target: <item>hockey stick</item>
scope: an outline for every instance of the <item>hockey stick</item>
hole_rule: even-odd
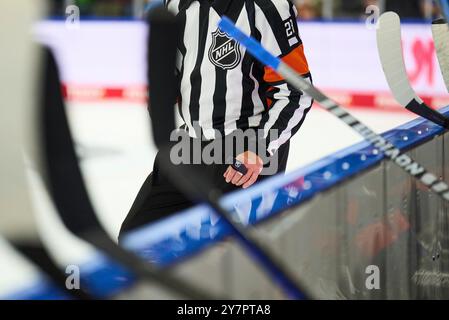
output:
[[[449,92],[449,27],[445,19],[437,19],[432,22],[432,32],[434,40],[436,50],[441,72],[447,89]]]
[[[377,42],[380,59],[385,76],[395,98],[402,106],[418,115],[427,119],[449,130],[449,120],[443,115],[426,105],[416,94],[412,88],[407,75],[402,51],[401,40],[401,35],[400,18],[395,12],[387,12],[382,15],[379,20],[379,27],[377,30]]]
[[[176,57],[177,35],[176,18],[164,8],[157,8],[150,14],[151,30],[149,53],[149,63],[150,69],[148,73],[149,80],[151,84],[150,107],[154,141],[159,148],[159,159],[158,163],[161,169],[168,178],[181,192],[194,201],[207,203],[223,220],[243,247],[258,264],[291,299],[307,299],[304,289],[297,284],[295,278],[272,252],[251,235],[240,222],[231,215],[219,202],[221,192],[206,178],[201,178],[201,173],[192,166],[178,166],[173,164],[170,157],[171,146],[170,135],[175,128],[175,117],[173,105],[176,99],[176,83],[174,74]]]
[[[392,144],[369,128],[349,113],[337,103],[332,100],[300,76],[297,72],[267,51],[258,41],[246,35],[233,24],[228,18],[224,17],[219,24],[220,29],[240,43],[257,59],[262,63],[272,68],[295,88],[304,92],[316,100],[323,107],[328,111],[337,117],[358,133],[371,144],[385,155],[385,157],[392,161],[406,172],[420,181],[429,188],[443,200],[449,203],[449,185],[445,182],[439,180],[437,176],[431,173],[408,155],[402,152]]]
[[[109,255],[113,259],[127,267],[142,281],[147,280],[159,284],[177,294],[188,298],[199,299],[211,298],[211,294],[208,294],[164,270],[157,269],[150,264],[145,262],[132,253],[120,247],[110,238],[101,225],[96,215],[86,189],[76,155],[60,89],[60,83],[56,63],[51,52],[47,49],[46,56],[44,90],[40,105],[40,123],[41,139],[43,146],[43,162],[44,181],[66,227],[77,236],[92,244]]]

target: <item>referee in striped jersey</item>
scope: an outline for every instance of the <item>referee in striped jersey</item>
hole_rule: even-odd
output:
[[[165,0],[166,7],[178,17],[180,29],[177,69],[179,85],[178,110],[184,122],[183,128],[191,140],[200,139],[202,148],[212,142],[223,140],[237,132],[257,131],[263,138],[256,149],[249,147],[234,155],[232,166],[226,161],[230,154],[223,154],[221,163],[207,164],[203,162],[195,165],[200,167],[201,173],[223,192],[227,192],[248,187],[270,175],[286,171],[290,138],[300,129],[313,103],[312,98],[295,89],[271,69],[259,63],[237,43],[217,27],[220,19],[223,14],[235,21],[237,27],[261,42],[263,46],[279,57],[310,82],[311,76],[298,30],[296,8],[290,0]],[[157,156],[153,170],[143,185],[121,229],[120,238],[124,233],[148,223],[194,205],[160,173]],[[275,170],[264,175],[268,159],[271,164],[275,162]]]

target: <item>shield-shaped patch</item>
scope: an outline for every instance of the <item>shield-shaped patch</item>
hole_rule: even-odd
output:
[[[209,50],[209,58],[211,62],[216,66],[225,70],[230,70],[235,68],[240,63],[241,59],[240,45],[236,41],[231,38],[225,33],[218,29],[212,33],[212,44]]]

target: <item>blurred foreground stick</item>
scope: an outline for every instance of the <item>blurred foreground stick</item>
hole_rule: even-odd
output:
[[[172,274],[166,270],[159,269],[148,262],[142,260],[134,254],[118,246],[108,235],[100,223],[90,200],[82,175],[75,150],[61,93],[61,87],[56,62],[50,50],[45,51],[45,71],[44,88],[39,111],[40,119],[41,142],[44,147],[42,165],[43,179],[62,220],[67,228],[78,237],[90,243],[127,268],[141,281],[148,281],[161,286],[177,296],[192,299],[202,299],[211,298],[210,294],[204,292]]]

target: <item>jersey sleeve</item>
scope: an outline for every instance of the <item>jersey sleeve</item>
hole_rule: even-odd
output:
[[[297,10],[289,0],[255,0],[256,10],[256,27],[259,32],[262,45],[304,77],[311,81],[309,67],[305,56],[303,44],[299,34],[297,22]],[[264,82],[269,86],[265,94],[269,109],[264,114],[259,128],[263,129],[269,155],[273,155],[281,145],[285,143],[298,131],[313,103],[312,99],[290,85],[270,67],[264,67]]]

